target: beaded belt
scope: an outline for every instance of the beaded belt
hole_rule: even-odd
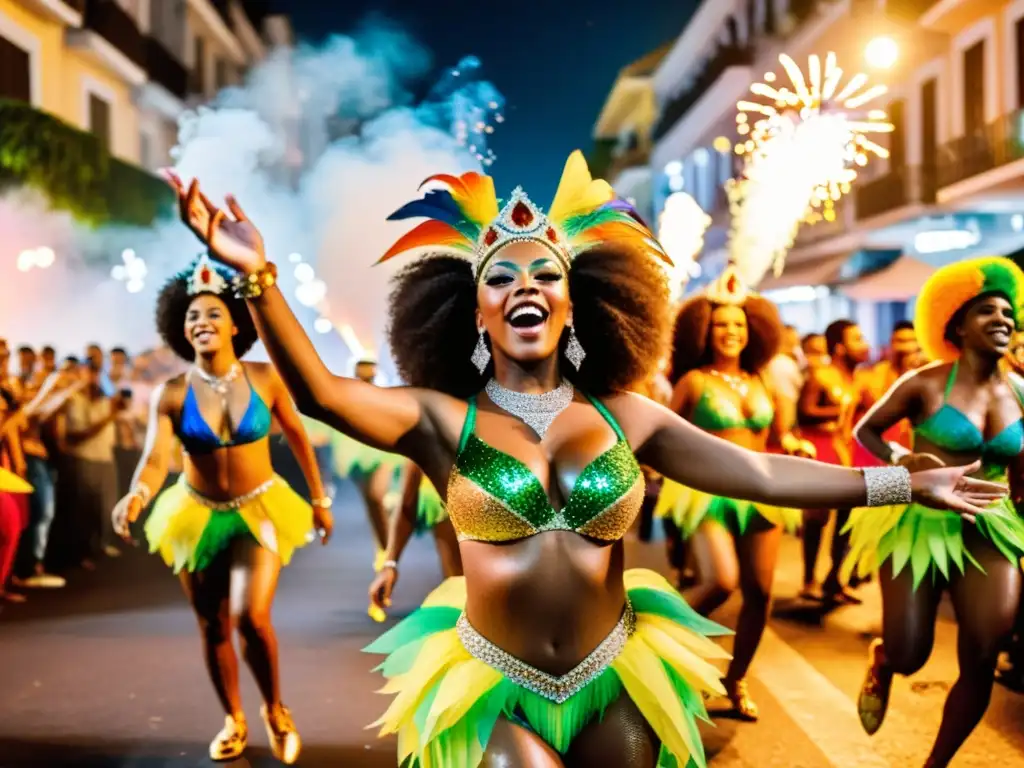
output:
[[[204,496],[187,484],[182,474],[180,482],[192,499],[198,503],[214,511],[228,511],[238,509],[267,491],[276,481],[276,477],[272,477],[252,490],[240,496],[227,500],[213,500]]]
[[[460,640],[470,655],[494,669],[516,684],[556,703],[561,704],[580,691],[601,674],[617,657],[636,628],[636,617],[631,605],[627,600],[622,616],[617,624],[599,646],[573,669],[561,676],[552,675],[536,668],[511,655],[484,637],[471,626],[464,612],[458,619],[457,630]]]

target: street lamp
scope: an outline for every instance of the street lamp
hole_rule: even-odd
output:
[[[868,44],[865,50],[865,55],[867,63],[873,68],[878,69],[889,69],[895,64],[898,57],[898,47],[896,43],[892,38],[884,36],[880,36],[871,40]]]

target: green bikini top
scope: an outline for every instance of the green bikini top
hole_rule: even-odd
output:
[[[954,362],[946,384],[942,406],[934,413],[914,427],[914,434],[919,435],[940,448],[953,453],[979,452],[987,470],[993,465],[1005,468],[1013,458],[1024,452],[1024,419],[1019,419],[1010,424],[990,439],[986,440],[983,432],[959,409],[947,402],[958,371],[958,362]],[[1011,386],[1020,400],[1022,395],[1011,380]]]
[[[705,383],[701,395],[694,408],[690,420],[694,425],[707,432],[718,432],[730,429],[745,429],[758,432],[770,426],[774,418],[774,405],[766,393],[759,389],[754,396],[753,410],[749,417],[745,415],[741,406],[714,387]]]
[[[519,540],[546,531],[563,530],[604,541],[616,541],[624,537],[639,511],[644,498],[645,482],[639,466],[621,428],[604,405],[593,398],[588,398],[614,431],[618,439],[612,447],[589,463],[579,475],[563,509],[555,510],[544,487],[532,471],[519,460],[491,446],[474,434],[478,400],[470,398],[457,456],[449,480],[447,498],[448,513],[460,540],[503,542]]]

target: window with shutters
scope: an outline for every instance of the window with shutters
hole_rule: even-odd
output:
[[[31,102],[31,57],[30,53],[0,35],[0,98]]]
[[[109,102],[94,93],[89,93],[89,129],[99,140],[102,146],[109,152],[111,148],[111,106]]]

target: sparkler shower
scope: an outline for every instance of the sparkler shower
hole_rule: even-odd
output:
[[[249,72],[245,85],[222,91],[211,105],[182,117],[174,169],[186,180],[198,175],[205,191],[215,202],[232,191],[265,236],[268,252],[281,265],[282,287],[308,308],[302,319],[311,331],[337,332],[334,355],[325,344],[329,365],[342,367],[350,356],[382,347],[389,268],[371,268],[377,258],[401,233],[401,227],[385,220],[430,174],[480,170],[496,160],[486,140],[503,118],[503,98],[481,76],[479,60],[468,56],[446,71],[424,100],[414,104],[411,92],[431,72],[429,55],[400,29],[376,23],[349,37],[334,37],[322,46],[279,50]],[[0,318],[10,334],[23,342],[77,348],[94,339],[106,339],[138,351],[156,342],[152,316],[155,294],[166,277],[185,266],[199,248],[194,238],[176,219],[145,229],[110,227],[90,229],[51,209],[39,195],[24,190],[0,198]],[[46,268],[19,253],[36,253],[50,248],[55,256]]]
[[[841,86],[844,73],[837,65],[835,53],[828,53],[824,65],[816,54],[811,56],[806,77],[791,57],[784,54],[779,59],[790,84],[775,86],[776,75],[769,73],[764,82],[751,85],[751,93],[757,98],[738,102],[737,128],[740,138],[734,151],[745,159],[743,175],[727,184],[732,220],[729,247],[730,259],[736,263],[746,284],[756,286],[771,267],[778,276],[801,223],[835,219],[835,206],[857,175],[856,168],[866,166],[871,155],[888,158],[888,151],[868,137],[872,134],[887,133],[894,130],[884,111],[867,106],[888,90],[881,84],[866,88],[868,77],[858,73]]]

